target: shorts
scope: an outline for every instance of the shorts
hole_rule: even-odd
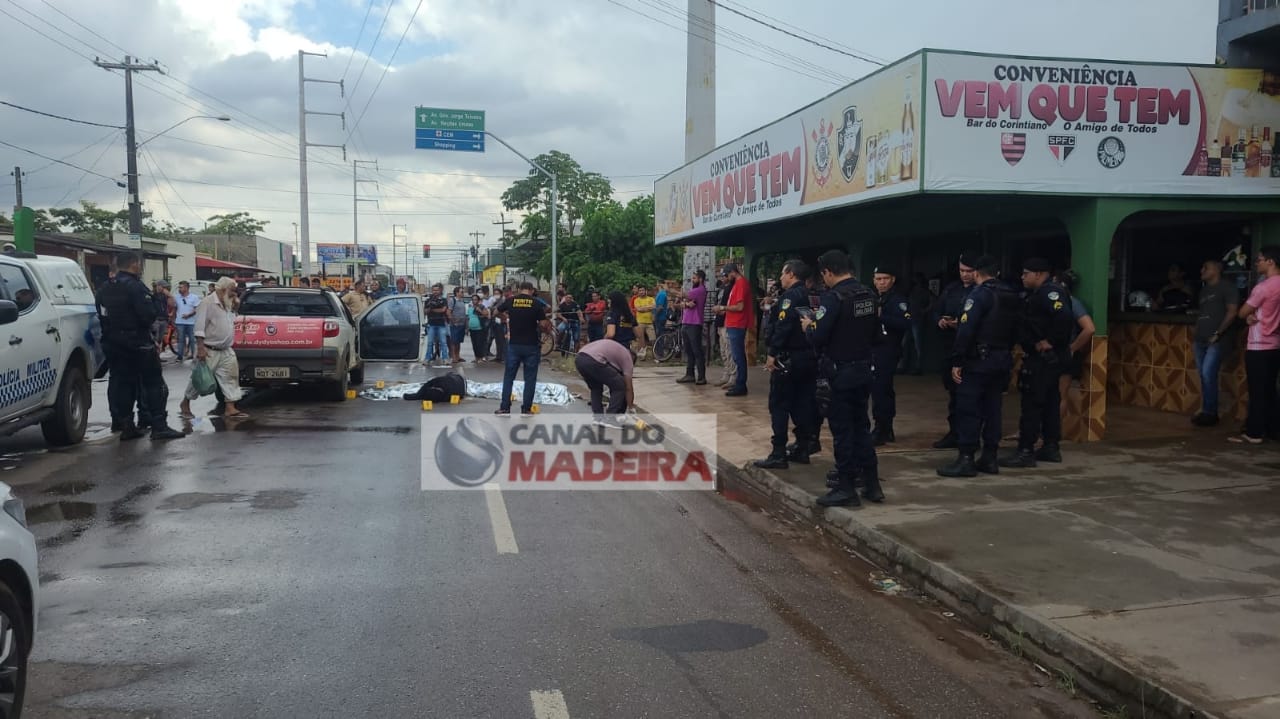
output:
[[[635,327],[635,333],[638,338],[644,338],[646,342],[650,344],[656,341],[656,332],[653,324],[647,324],[637,323]]]

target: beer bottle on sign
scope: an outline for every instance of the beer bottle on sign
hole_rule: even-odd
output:
[[[912,104],[911,87],[911,76],[908,75],[901,126],[900,177],[903,181],[911,180],[914,176],[914,112]]]
[[[1260,164],[1261,149],[1259,127],[1254,125],[1251,131],[1249,142],[1246,148],[1246,177],[1261,177]]]
[[[1211,177],[1219,177],[1223,175],[1222,158],[1222,150],[1221,145],[1215,136],[1211,145],[1208,150],[1207,167],[1207,175]]]
[[[876,184],[876,172],[878,157],[876,142],[877,142],[877,135],[868,133],[868,138],[866,144],[866,179],[865,183],[867,188],[873,188]]]
[[[1246,173],[1247,142],[1245,129],[1241,128],[1238,133],[1238,138],[1236,144],[1232,147],[1231,156],[1231,172],[1234,177],[1243,177]]]

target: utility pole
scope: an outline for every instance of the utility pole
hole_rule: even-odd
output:
[[[13,213],[13,220],[14,246],[18,251],[29,252],[35,252],[34,239],[35,232],[34,221],[35,216],[33,211],[23,206],[22,185],[23,174],[19,166],[15,166],[12,176],[15,178],[16,202]],[[80,253],[81,265],[83,270],[83,253]]]
[[[94,64],[106,70],[123,70],[125,78],[127,182],[129,245],[135,249],[141,249],[142,213],[139,192],[136,133],[134,113],[132,74],[137,71],[151,71],[164,73],[157,64],[135,64],[132,57],[126,55],[123,63],[109,63],[95,58]]]
[[[309,205],[307,171],[307,147],[342,147],[344,162],[346,158],[345,145],[331,145],[307,142],[306,119],[308,114],[335,116],[342,118],[342,127],[345,132],[345,114],[308,111],[306,107],[305,86],[307,82],[330,84],[337,84],[340,89],[340,97],[345,97],[345,89],[342,80],[337,81],[306,78],[304,68],[304,58],[309,55],[323,57],[327,57],[326,53],[317,53],[298,50],[299,112],[299,169],[302,266],[303,274],[309,277],[312,271],[310,256],[309,213]]]
[[[396,273],[396,255],[397,241],[400,237],[396,233],[397,228],[403,228],[404,232],[405,246],[404,250],[405,270],[404,274],[409,275],[409,261],[408,230],[406,224],[393,224],[392,228],[393,236],[393,248],[392,271],[394,276]]]
[[[23,175],[20,166],[15,166],[13,172],[10,174],[15,178],[16,198],[16,202],[14,208],[15,213],[23,207],[22,184],[22,179]]]
[[[685,161],[691,162],[715,148],[716,102],[716,47],[715,4],[713,0],[687,0],[688,24],[686,86]],[[714,277],[715,248],[706,246],[690,246],[685,248],[684,272],[682,277],[687,278],[700,269]]]
[[[500,221],[491,223],[501,227],[501,233],[500,238],[502,243],[502,247],[503,283],[505,286],[507,278],[506,276],[507,270],[506,253],[507,225],[514,224],[514,221],[509,221],[505,220],[505,213],[500,213]]]
[[[363,165],[371,165],[377,170],[377,160],[369,161],[353,160],[353,242],[352,273],[353,281],[357,276],[357,271],[360,261],[358,230],[358,203],[362,201],[378,203],[376,199],[363,199],[358,197],[358,186],[360,182],[370,182],[377,185],[377,181],[358,179],[358,166]]]

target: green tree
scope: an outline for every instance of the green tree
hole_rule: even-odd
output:
[[[270,222],[255,219],[248,212],[237,212],[217,215],[207,218],[208,224],[203,233],[211,234],[241,236],[252,236],[260,234]]]
[[[596,203],[587,211],[580,236],[566,238],[559,248],[558,267],[567,285],[580,291],[589,285],[606,290],[623,290],[637,283],[652,287],[659,280],[680,276],[682,260],[680,248],[656,245],[654,241],[654,202],[652,196],[642,196],[623,205],[611,199]],[[535,274],[550,277],[550,252],[546,251],[532,267]]]
[[[0,228],[6,228],[4,229],[12,228],[13,224],[3,212],[0,212]]]
[[[535,162],[557,176],[557,203],[558,223],[567,230],[567,235],[572,236],[578,224],[592,206],[611,197],[613,189],[608,179],[598,173],[585,171],[569,154],[556,150],[535,157]],[[550,224],[546,216],[549,212],[550,200],[550,179],[538,170],[531,169],[528,177],[517,181],[503,193],[501,199],[505,209],[523,211],[529,214],[522,225],[522,234],[526,237],[536,239],[549,237]],[[542,215],[541,219],[533,220],[534,215]]]
[[[128,231],[128,210],[111,211],[100,207],[95,203],[82,200],[80,209],[70,208],[53,208],[48,211],[49,218],[64,232],[86,235],[95,239],[104,240],[110,239],[112,231]],[[150,212],[144,212],[144,219],[150,217]]]

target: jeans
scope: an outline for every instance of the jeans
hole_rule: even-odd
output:
[[[694,377],[699,380],[705,380],[707,359],[702,339],[703,329],[702,325],[682,325],[683,337],[683,350],[686,361],[686,376]]]
[[[194,324],[175,324],[177,335],[177,344],[176,351],[179,358],[194,358],[196,349],[196,342],[194,334]]]
[[[726,335],[736,372],[733,389],[746,391],[747,387],[747,361],[745,344],[747,330],[743,328],[725,328]]]
[[[523,402],[520,410],[527,413],[531,411],[535,394],[538,370],[541,358],[541,348],[537,345],[526,345],[508,344],[506,348],[506,357],[502,396],[500,408],[506,411],[511,410],[511,396],[515,377],[519,369],[523,366]]]
[[[1195,362],[1198,370],[1201,384],[1202,401],[1201,410],[1203,414],[1216,416],[1219,412],[1219,372],[1223,357],[1222,344],[1196,341],[1194,345]]]
[[[562,356],[567,356],[568,353],[577,351],[580,338],[580,323],[575,321],[569,321],[558,324],[558,329],[561,334],[559,348]]]
[[[1254,438],[1263,438],[1280,434],[1280,400],[1277,396],[1277,378],[1280,374],[1280,350],[1250,350],[1245,352],[1245,363],[1249,396],[1245,434]]]
[[[616,369],[585,354],[579,354],[575,361],[576,369],[586,382],[590,391],[590,406],[593,414],[599,416],[606,412],[612,416],[626,413],[626,386],[624,376]],[[609,403],[606,411],[603,402],[604,387],[609,388]]]
[[[442,325],[429,325],[427,329],[428,331],[428,342],[425,356],[428,360],[436,354],[435,350],[438,349],[440,360],[449,360],[448,340],[449,338],[449,330],[448,326]]]

